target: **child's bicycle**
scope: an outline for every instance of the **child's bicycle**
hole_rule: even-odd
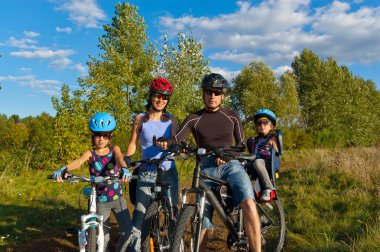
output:
[[[96,177],[92,176],[90,177],[86,177],[75,175],[68,173],[68,176],[62,180],[72,183],[83,182],[89,183],[89,187],[84,188],[81,192],[87,196],[89,196],[88,203],[88,213],[81,216],[81,226],[80,230],[70,230],[66,232],[74,233],[78,234],[78,243],[80,252],[103,252],[104,242],[103,221],[103,215],[96,213],[96,189],[99,184],[109,181],[113,181],[121,179],[122,174],[118,176]],[[47,175],[47,179],[53,179],[51,175]],[[133,176],[128,180],[133,179],[137,179],[137,176]],[[85,188],[89,188],[90,189],[89,193]]]
[[[162,176],[165,172],[162,167],[164,161],[174,161],[181,156],[182,153],[185,153],[188,146],[184,145],[177,145],[170,149],[166,155],[158,159],[149,159],[132,162],[131,164],[134,169],[144,164],[154,164],[157,168],[157,175],[155,183],[151,188],[152,200],[145,213],[141,231],[141,252],[160,251],[171,251],[171,247],[174,234],[177,217],[177,208],[173,204],[170,184],[165,184],[162,180]],[[121,251],[124,251],[124,247]]]
[[[182,195],[182,208],[178,220],[176,228],[176,232],[173,244],[173,251],[199,251],[200,240],[200,236],[204,214],[205,199],[207,199],[213,207],[222,221],[228,231],[227,242],[229,249],[236,251],[249,251],[248,239],[244,230],[242,209],[238,206],[234,206],[231,193],[226,181],[209,175],[202,172],[202,162],[198,161],[196,168],[194,170],[192,188],[183,190]],[[256,204],[260,218],[262,243],[262,251],[281,251],[285,237],[285,222],[283,208],[277,195],[275,199],[270,202]],[[238,151],[234,148],[218,149],[206,151],[205,149],[199,148],[197,154],[199,159],[205,156],[215,155],[219,157],[226,157],[238,160],[243,163],[255,159],[255,155],[250,154],[232,155],[227,151]],[[204,181],[205,179],[210,180],[218,185],[216,190],[212,190]],[[194,200],[188,200],[190,195],[194,195]]]

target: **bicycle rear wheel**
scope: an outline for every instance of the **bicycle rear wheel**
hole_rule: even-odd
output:
[[[271,201],[273,202],[259,204],[257,205],[258,211],[260,218],[261,227],[262,247],[262,251],[281,251],[284,244],[286,227],[285,226],[285,216],[283,208],[279,198],[276,200]]]
[[[145,252],[158,251],[169,251],[171,246],[171,237],[174,233],[175,224],[174,221],[170,221],[169,211],[165,209],[162,205],[161,200],[157,200],[152,202],[148,208],[144,217],[141,234],[141,242],[142,244],[141,251]]]
[[[190,252],[194,251],[196,231],[198,225],[203,225],[199,221],[198,217],[196,213],[196,206],[187,205],[182,209],[177,223],[174,241],[173,244],[173,251],[186,252]]]

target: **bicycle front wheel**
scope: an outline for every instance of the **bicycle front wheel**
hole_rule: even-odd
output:
[[[169,210],[164,208],[161,203],[161,200],[156,200],[151,203],[146,212],[144,218],[141,234],[141,245],[142,243],[141,251],[145,252],[158,251],[169,251],[171,244],[171,238],[174,232],[175,224],[174,220],[170,220]]]
[[[286,227],[285,226],[285,216],[283,208],[279,198],[276,200],[271,201],[273,202],[259,204],[257,205],[260,218],[261,229],[262,243],[262,251],[273,251],[277,252],[282,250],[284,244]]]
[[[177,223],[174,241],[173,244],[173,251],[187,252],[191,252],[195,250],[194,247],[198,244],[195,244],[197,232],[198,225],[202,225],[199,220],[197,213],[196,207],[191,205],[187,205],[182,209]]]
[[[97,250],[97,229],[91,227],[87,229],[87,240],[86,251],[91,252],[96,252]]]

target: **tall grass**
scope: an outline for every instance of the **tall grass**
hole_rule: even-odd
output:
[[[287,228],[287,235],[284,251],[377,251],[380,247],[380,148],[361,148],[360,149],[308,150],[286,152],[282,159],[280,177],[277,183],[279,195],[283,203],[285,209]],[[0,199],[0,250],[11,251],[34,251],[39,249],[46,251],[76,251],[76,240],[68,240],[62,236],[67,227],[79,227],[79,217],[85,208],[86,202],[82,197],[82,207],[78,208],[78,193],[84,184],[54,183],[46,179],[46,175],[51,172],[21,170],[16,171],[10,167],[17,163],[24,163],[24,159],[13,163],[0,173]],[[194,164],[189,161],[180,168],[180,187],[190,183]],[[88,172],[83,168],[83,173]]]
[[[284,158],[282,175],[278,183],[280,194],[284,203],[287,220],[287,226],[288,236],[285,251],[377,251],[380,246],[379,234],[380,205],[379,197],[380,173],[380,148],[362,148],[360,149],[309,150],[289,152]]]

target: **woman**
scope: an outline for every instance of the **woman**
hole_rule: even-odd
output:
[[[159,137],[170,138],[177,131],[178,127],[177,121],[175,117],[165,111],[173,91],[173,87],[169,81],[163,78],[156,78],[149,84],[149,96],[146,107],[147,111],[137,115],[134,122],[131,139],[127,149],[127,160],[135,153],[139,140],[141,147],[143,160],[151,158],[159,158],[165,155],[167,152],[158,147],[153,144],[153,136]],[[150,190],[156,181],[157,173],[157,166],[152,164],[145,164],[139,169],[136,192],[136,202],[132,220],[133,226],[130,247],[129,251],[141,251],[141,230],[142,224],[146,210],[150,204],[152,199]],[[178,203],[178,175],[174,161],[164,161],[162,167],[164,171],[161,180],[164,183],[170,183],[173,202],[176,210]]]

